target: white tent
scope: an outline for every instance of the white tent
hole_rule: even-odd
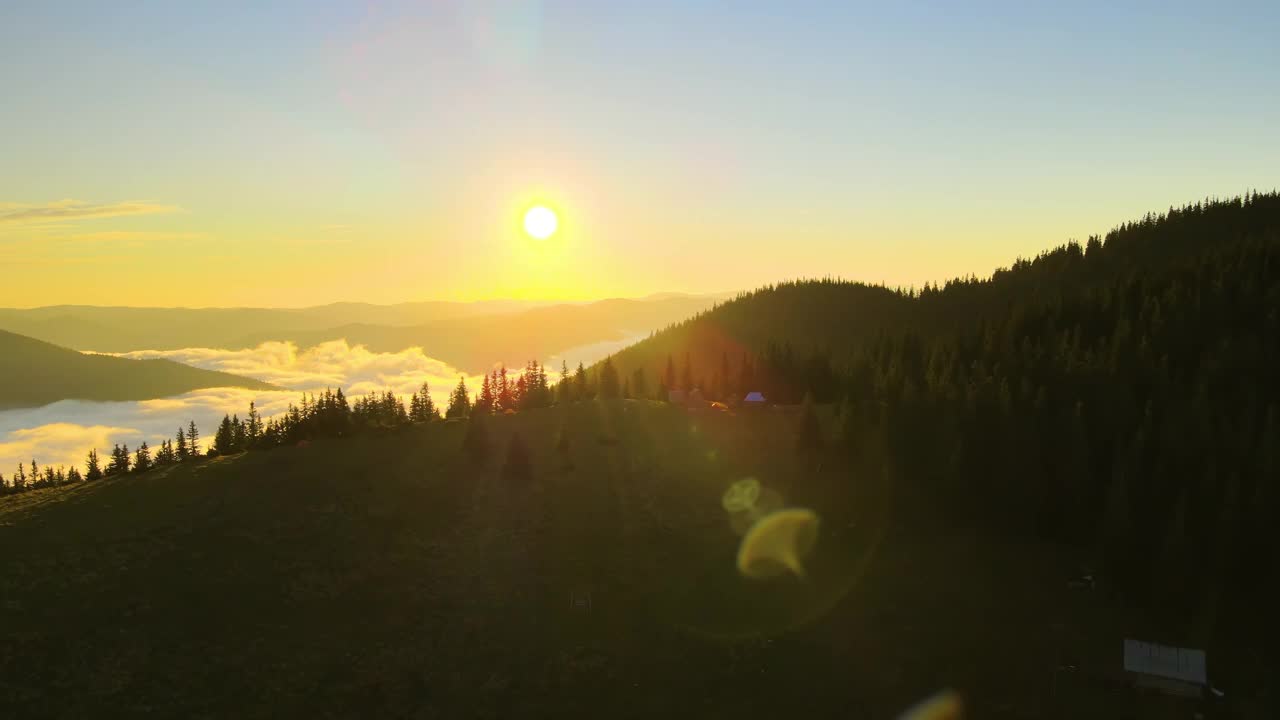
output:
[[[1133,673],[1137,684],[1158,689],[1173,694],[1193,696],[1199,696],[1207,683],[1206,656],[1203,650],[1165,646],[1125,638],[1123,652],[1124,670]]]
[[[743,402],[748,403],[757,403],[762,404],[766,402],[765,398],[761,392],[757,391],[750,392],[744,397]]]

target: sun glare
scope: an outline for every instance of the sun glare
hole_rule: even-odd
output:
[[[558,220],[556,214],[547,207],[539,205],[531,208],[524,215],[524,228],[528,235],[539,240],[545,240],[555,233],[558,226]]]

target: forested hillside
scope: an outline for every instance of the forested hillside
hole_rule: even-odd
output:
[[[208,387],[240,387],[256,389],[271,389],[268,383],[227,373],[199,369],[167,360],[137,360],[81,353],[20,335],[0,330],[0,408],[33,407],[65,399],[109,401],[142,400],[168,396]]]
[[[649,377],[648,388],[699,386],[711,397],[739,398],[745,391],[762,390],[771,400],[794,403],[807,393],[841,407],[842,443],[862,474],[884,475],[941,509],[942,522],[974,525],[1091,548],[1114,590],[1130,602],[1149,608],[1195,640],[1276,632],[1270,611],[1280,599],[1260,578],[1280,562],[1280,542],[1270,526],[1280,512],[1280,379],[1280,195],[1269,193],[1172,209],[1014,264],[986,279],[962,279],[917,291],[899,291],[831,280],[779,284],[747,294],[626,350],[607,361],[624,378]]]

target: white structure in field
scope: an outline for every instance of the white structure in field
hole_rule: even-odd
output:
[[[1125,639],[1123,650],[1124,671],[1133,675],[1135,684],[1160,690],[1171,694],[1198,697],[1207,683],[1206,655],[1203,650],[1173,647],[1129,639]]]
[[[758,391],[752,391],[745,396],[743,400],[744,403],[760,404],[763,405],[766,401],[762,393]]]

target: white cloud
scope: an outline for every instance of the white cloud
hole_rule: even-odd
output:
[[[18,462],[28,463],[33,456],[42,464],[81,464],[90,447],[108,451],[114,443],[125,442],[133,449],[143,440],[154,446],[175,434],[178,427],[193,419],[207,440],[224,414],[244,414],[251,400],[266,418],[284,412],[290,402],[297,403],[301,393],[340,387],[353,400],[360,394],[390,390],[405,399],[428,381],[433,399],[443,409],[461,373],[447,364],[426,356],[419,347],[395,353],[376,353],[338,339],[300,352],[292,343],[269,342],[248,350],[197,348],[167,351],[136,351],[120,355],[135,358],[166,358],[207,369],[222,370],[271,382],[286,390],[259,391],[236,388],[214,388],[195,391],[178,396],[139,402],[105,402],[63,401],[39,408],[0,411],[0,472],[8,479]],[[478,386],[478,376],[467,376],[467,385],[474,391]]]
[[[430,384],[434,399],[446,398],[461,372],[446,363],[429,357],[418,347],[392,353],[373,352],[361,345],[351,346],[344,340],[333,340],[300,351],[292,342],[265,342],[253,349],[233,350],[199,348],[159,351],[149,350],[118,353],[122,357],[140,359],[163,358],[206,369],[218,370],[260,379],[285,388],[309,391],[341,386],[348,396],[389,389],[398,394],[407,395],[417,390],[425,379]]]
[[[138,431],[133,428],[102,425],[81,425],[73,423],[55,422],[32,428],[22,428],[8,432],[0,443],[0,472],[9,481],[14,475],[17,463],[28,464],[34,457],[42,466],[47,463],[67,465],[82,465],[89,448],[109,446],[112,438],[136,435]],[[30,470],[29,465],[25,471],[29,476]]]

